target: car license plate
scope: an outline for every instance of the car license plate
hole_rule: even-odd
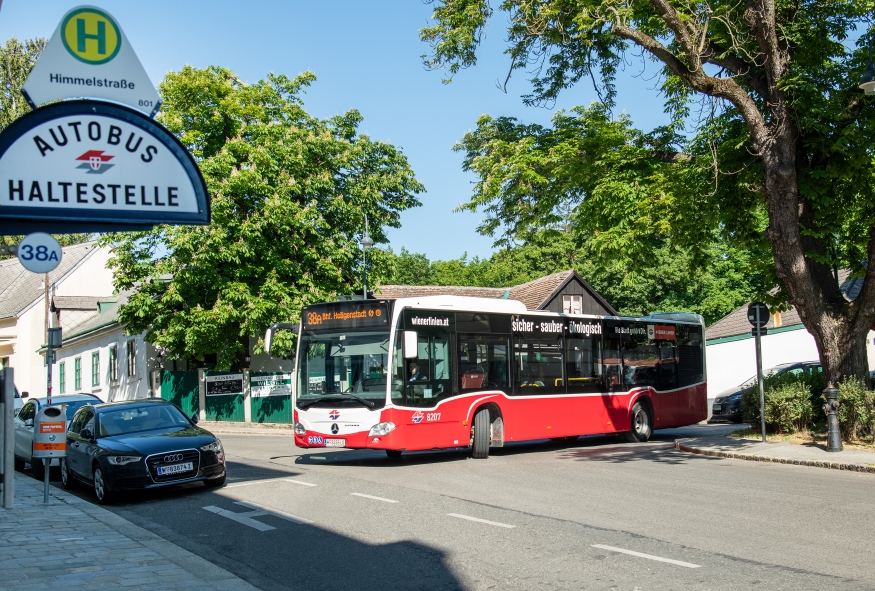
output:
[[[325,438],[325,447],[345,447],[346,441],[345,439],[333,439]]]
[[[169,475],[187,472],[193,470],[193,462],[187,462],[185,463],[177,464],[165,466],[158,466],[157,471],[158,475]]]
[[[712,410],[713,410],[714,413],[720,413],[721,411],[722,410],[720,405],[714,405]]]

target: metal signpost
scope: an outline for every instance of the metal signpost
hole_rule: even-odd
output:
[[[760,397],[760,406],[762,437],[764,443],[766,440],[766,433],[764,399],[764,384],[762,368],[761,335],[767,334],[766,326],[770,318],[770,314],[767,306],[760,302],[754,302],[749,305],[748,312],[748,318],[753,328],[752,333],[755,337],[756,361],[758,385]]]
[[[117,21],[103,9],[83,5],[66,12],[21,90],[34,110],[11,123],[0,134],[0,236],[28,234],[17,246],[2,249],[3,254],[15,254],[26,269],[46,276],[61,263],[62,247],[49,233],[82,233],[148,230],[158,224],[201,225],[210,224],[210,199],[204,179],[191,155],[174,135],[152,119],[160,107],[160,98]],[[52,406],[52,369],[56,349],[61,346],[61,329],[53,327],[49,319],[46,353],[47,377],[47,403],[34,422],[34,458],[58,458],[66,454],[65,411]],[[50,470],[45,466],[45,499],[48,503],[48,478]],[[11,490],[4,486],[4,505]],[[3,463],[4,475],[12,470]],[[3,376],[11,382],[11,371]],[[0,403],[6,414],[12,412]]]
[[[10,368],[2,368],[0,372],[0,426],[3,426],[0,430],[0,449],[3,453],[0,457],[0,466],[2,466],[2,505],[4,509],[12,509],[14,505],[14,436],[13,427],[14,405],[14,370]]]

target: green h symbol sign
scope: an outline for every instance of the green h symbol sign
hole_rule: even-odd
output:
[[[97,41],[97,52],[102,55],[106,54],[106,26],[104,21],[97,21],[97,34],[88,34],[85,30],[85,19],[78,18],[76,23],[77,27],[77,50],[84,53],[86,50],[86,41],[90,39]]]

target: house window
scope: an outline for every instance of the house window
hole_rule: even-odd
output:
[[[131,340],[126,342],[127,373],[128,377],[132,377],[136,376],[136,350],[135,341]]]
[[[112,382],[119,380],[118,354],[118,349],[117,345],[112,345],[109,349],[109,377]]]
[[[99,350],[92,353],[91,373],[92,375],[92,387],[96,387],[100,386],[100,371]]]
[[[581,295],[563,295],[563,313],[570,314],[578,314],[582,313],[582,307],[583,299]]]
[[[77,391],[81,389],[81,357],[76,357],[74,360],[74,390]]]
[[[59,390],[60,394],[64,394],[66,390],[66,373],[65,362],[61,362],[59,365]]]

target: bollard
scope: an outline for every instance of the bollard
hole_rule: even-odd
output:
[[[827,388],[823,391],[823,395],[826,400],[823,409],[827,416],[828,432],[828,441],[827,452],[838,452],[843,450],[837,411],[840,405],[837,399],[839,393],[838,389],[834,387],[833,383],[829,382]]]

